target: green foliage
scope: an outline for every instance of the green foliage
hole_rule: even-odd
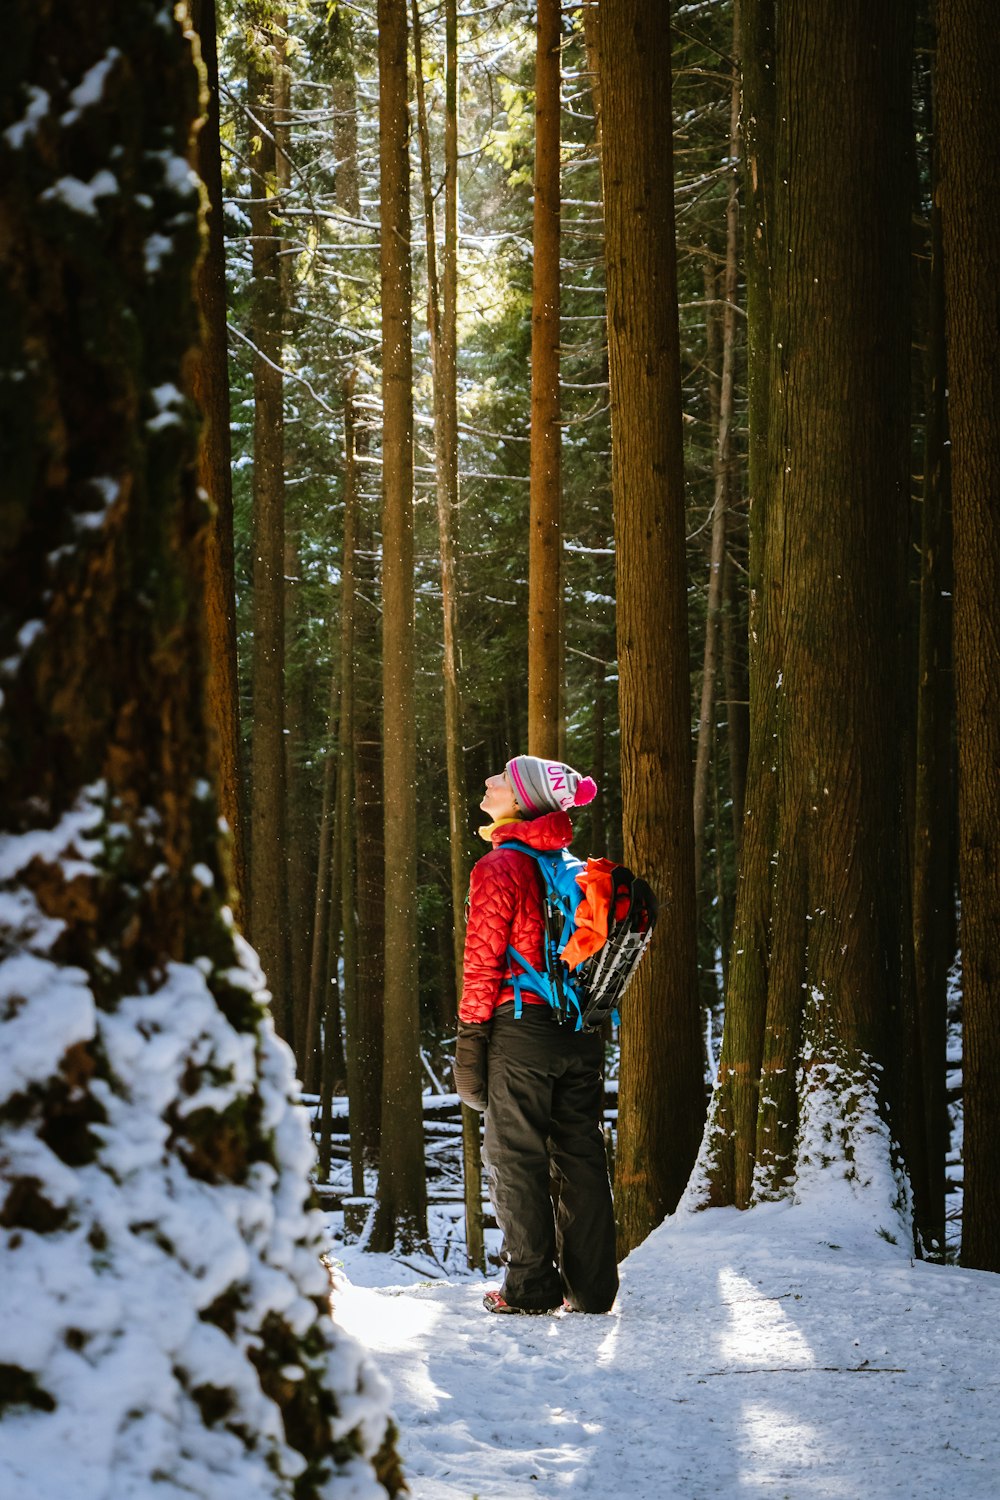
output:
[[[318,823],[319,769],[327,747],[328,680],[337,670],[343,463],[342,381],[355,368],[362,452],[360,504],[372,530],[374,578],[359,583],[359,693],[376,707],[379,699],[378,630],[380,507],[377,80],[374,0],[358,7],[303,0],[288,8],[286,60],[292,74],[291,187],[278,208],[290,268],[285,350],[289,529],[296,539],[295,621],[288,648],[288,691],[308,705],[300,753]],[[481,853],[474,832],[483,777],[525,746],[534,45],[533,8],[523,3],[498,9],[476,0],[459,17],[460,222],[458,359],[461,497],[456,523],[460,663],[470,822],[467,857]],[[581,12],[569,12],[563,22],[563,482],[566,759],[589,771],[603,736],[607,852],[620,853],[615,595],[600,170]],[[706,264],[717,282],[725,251],[732,16],[729,3],[682,5],[676,15],[675,139],[692,637],[692,721],[700,685],[715,440],[707,358],[708,319],[720,311],[706,295]],[[415,510],[420,953],[422,1006],[429,1026],[447,987],[437,932],[448,919],[448,842],[441,669],[441,616],[424,244],[414,139]],[[252,412],[249,350],[236,334],[232,342],[233,437],[237,583],[245,750],[249,765]],[[224,47],[228,197],[248,197],[244,35],[249,18],[272,40],[278,7],[254,0],[235,11]],[[727,766],[720,709],[718,826],[710,819],[701,957],[710,999],[726,917],[713,893],[734,883]],[[436,200],[440,213],[444,83],[444,13],[425,7],[423,49]],[[356,93],[361,222],[347,222],[342,209],[336,88],[352,78]],[[238,201],[227,210],[231,322],[248,333],[248,215]],[[733,539],[734,566],[746,566],[739,527]],[[593,838],[589,815],[580,820],[580,843]]]

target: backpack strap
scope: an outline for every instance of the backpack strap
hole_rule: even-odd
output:
[[[572,934],[576,907],[559,887],[555,872],[555,862],[558,856],[543,853],[517,840],[506,840],[504,846],[526,854],[534,862],[540,878],[543,907],[554,908],[562,917],[562,929],[557,941],[552,941],[548,921],[543,941],[546,958],[546,972],[540,974],[513,946],[508,946],[506,958],[511,971],[511,984],[514,991],[515,1019],[519,1019],[523,1010],[522,990],[528,990],[546,1002],[561,1021],[575,1015],[574,1030],[581,1031],[583,1024],[581,1003],[576,983],[562,964],[559,954]],[[556,982],[550,964],[563,970]]]
[[[515,1018],[520,1019],[523,1007],[522,996],[522,988],[537,994],[551,1006],[555,1007],[555,998],[551,981],[546,974],[540,974],[512,945],[507,948],[507,958],[511,963],[512,972],[511,977],[515,995]],[[518,974],[513,971],[513,961],[521,966],[522,972]]]

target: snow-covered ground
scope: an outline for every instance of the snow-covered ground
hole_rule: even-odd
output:
[[[821,1202],[815,1209],[771,1203],[745,1213],[721,1210],[670,1219],[628,1258],[616,1309],[608,1316],[495,1317],[481,1309],[482,1279],[432,1280],[418,1261],[409,1266],[338,1243],[332,1249],[342,1267],[335,1301],[338,1320],[370,1347],[392,1387],[405,1470],[415,1500],[493,1500],[590,1495],[606,1500],[883,1500],[996,1500],[1000,1493],[1000,1277],[917,1262],[859,1218],[830,1218]]]

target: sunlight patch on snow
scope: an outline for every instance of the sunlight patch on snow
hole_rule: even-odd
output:
[[[776,1299],[764,1297],[752,1282],[727,1267],[718,1270],[719,1300],[729,1313],[729,1327],[720,1334],[720,1348],[723,1359],[747,1366],[758,1365],[808,1367],[815,1366],[815,1357],[809,1344]]]
[[[744,1485],[748,1494],[780,1493],[789,1480],[801,1480],[808,1475],[815,1481],[817,1466],[823,1474],[822,1485],[814,1491],[826,1500],[857,1500],[857,1475],[837,1480],[827,1471],[827,1453],[820,1430],[797,1414],[793,1408],[760,1401],[743,1401],[741,1413],[746,1451],[741,1469],[741,1492]]]
[[[391,1289],[377,1291],[356,1287],[345,1283],[337,1293],[335,1307],[337,1323],[371,1349],[398,1351],[429,1336],[441,1315],[441,1306],[430,1302],[423,1302]]]
[[[620,1318],[614,1318],[607,1334],[598,1347],[595,1357],[595,1365],[600,1367],[612,1365],[615,1361],[621,1326]]]

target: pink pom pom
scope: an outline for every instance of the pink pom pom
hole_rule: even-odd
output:
[[[588,804],[595,798],[598,789],[595,781],[590,776],[581,778],[576,787],[574,798],[574,805],[581,806]]]

